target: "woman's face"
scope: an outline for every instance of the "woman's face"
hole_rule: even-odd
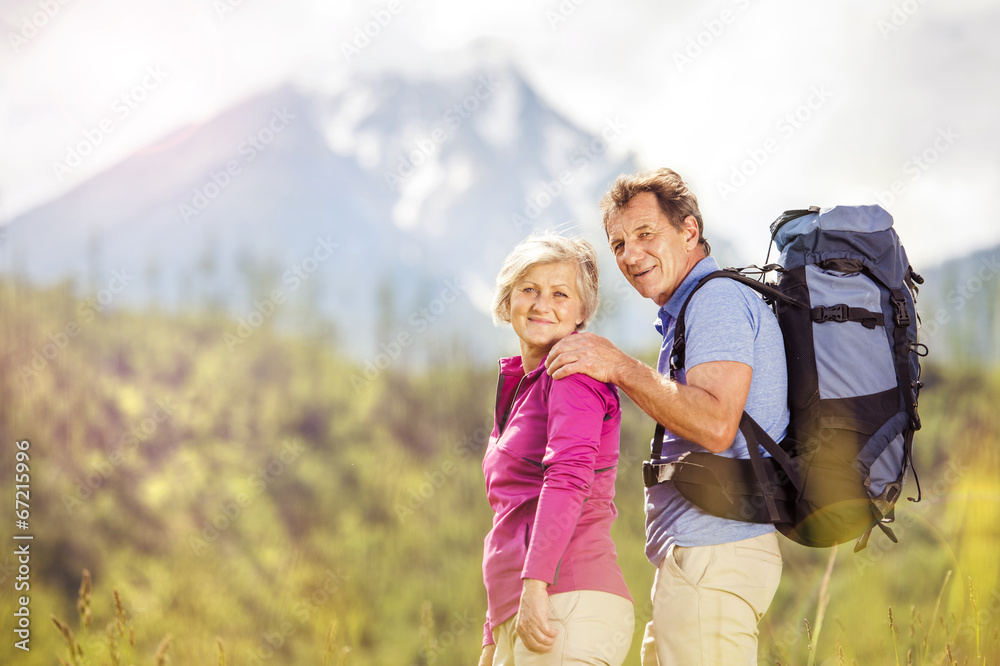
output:
[[[584,320],[583,305],[577,285],[577,265],[566,261],[533,266],[514,286],[510,300],[510,317],[513,328],[521,340],[522,350],[526,350],[534,356],[544,357],[556,342],[575,331]]]

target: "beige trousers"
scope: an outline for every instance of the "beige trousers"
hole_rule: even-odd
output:
[[[554,646],[550,653],[540,654],[529,651],[518,636],[514,625],[516,616],[494,629],[495,650],[493,666],[552,666],[565,664],[603,666],[620,666],[629,652],[634,632],[634,605],[625,598],[610,593],[587,590],[555,594],[549,596],[549,621],[559,632]]]
[[[641,654],[642,666],[755,666],[757,662],[757,624],[770,604],[779,584],[782,564],[776,533],[772,532],[746,540],[719,545],[687,548],[672,546],[658,568],[652,591],[653,615],[645,630]]]

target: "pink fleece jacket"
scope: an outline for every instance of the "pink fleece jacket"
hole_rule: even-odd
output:
[[[617,388],[578,373],[556,381],[545,373],[544,362],[525,376],[520,357],[501,359],[493,430],[483,462],[488,499],[495,513],[493,527],[484,541],[483,575],[488,601],[483,645],[493,644],[492,630],[517,613],[523,577],[549,582],[548,594],[582,590],[604,591],[632,600],[619,567],[609,529],[618,513],[613,502],[618,458],[621,411]]]

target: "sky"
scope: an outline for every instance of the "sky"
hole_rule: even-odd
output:
[[[241,100],[288,81],[332,95],[347,89],[356,76],[400,71],[417,78],[454,76],[465,71],[513,64],[551,106],[596,135],[612,119],[626,128],[611,150],[633,154],[643,167],[671,166],[683,175],[698,195],[710,239],[714,229],[740,245],[766,249],[766,227],[784,208],[878,202],[889,210],[916,269],[1000,243],[1000,132],[995,127],[1000,103],[1000,4],[987,0],[911,0],[808,3],[785,0],[649,1],[555,0],[472,3],[449,0],[338,2],[315,0],[0,0],[0,224],[81,184],[136,151],[157,149],[172,131],[206,121]]]

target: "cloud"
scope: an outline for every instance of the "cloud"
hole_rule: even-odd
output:
[[[637,0],[613,5],[571,0],[534,2],[527,0],[473,6],[451,0],[348,3],[302,0],[278,4],[223,0],[219,3],[149,1],[69,5],[19,53],[4,55],[5,75],[0,83],[0,130],[9,138],[0,172],[1,215],[10,216],[57,194],[179,126],[196,121],[285,78],[330,92],[343,90],[355,75],[392,71],[415,77],[436,77],[512,61],[548,103],[587,130],[597,133],[607,118],[621,115],[631,121],[626,147],[651,166],[672,165],[694,182],[707,217],[755,261],[769,221],[786,207],[869,201],[907,175],[906,162],[927,149],[938,131],[950,127],[962,137],[894,198],[892,211],[915,261],[932,263],[964,252],[965,239],[935,239],[931,211],[962,210],[964,235],[984,244],[1000,242],[997,196],[991,187],[973,187],[995,171],[998,134],[993,128],[1000,101],[994,78],[1000,58],[1000,8],[985,0],[941,4],[909,0],[894,2],[795,3],[791,0],[659,3]],[[174,69],[155,100],[121,124],[70,182],[57,182],[50,166],[102,116],[146,58],[166,61]],[[118,43],[125,61],[113,79],[99,61],[116,53],[91,46],[90,38],[98,32],[104,42]],[[768,156],[733,194],[719,187],[763,148]],[[8,8],[7,25],[17,27],[30,2]],[[816,89],[829,91],[822,104],[816,107]],[[352,141],[341,135],[330,139],[344,147]],[[498,141],[512,128],[497,124]],[[81,93],[80,80],[89,81],[90,96]]]

